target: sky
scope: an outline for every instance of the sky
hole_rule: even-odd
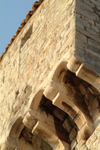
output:
[[[32,7],[33,3],[37,0],[0,0],[0,56],[5,50],[6,45],[10,43],[10,40],[13,35],[16,35],[16,31],[19,26],[20,28],[21,21],[22,23],[22,20],[26,18],[26,15],[29,10],[32,10]]]

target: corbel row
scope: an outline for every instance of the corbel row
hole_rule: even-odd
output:
[[[20,149],[20,144],[19,140],[20,136],[21,133],[24,128],[25,127],[26,127],[30,130],[32,134],[37,136],[37,137],[41,138],[49,144],[53,149],[54,150],[65,150],[65,148],[69,149],[69,143],[66,142],[58,137],[57,132],[55,126],[55,121],[53,116],[49,114],[47,116],[46,112],[41,110],[40,105],[41,101],[43,97],[43,93],[44,91],[45,90],[41,89],[35,94],[31,103],[29,111],[26,113],[24,117],[19,117],[16,121],[12,127],[10,132],[8,136],[6,141],[2,147],[1,150],[11,150]],[[66,138],[68,138],[67,134],[65,135],[63,134],[66,141],[69,140]],[[60,134],[62,134],[60,130],[59,133]]]
[[[76,124],[79,130],[79,135],[81,130],[81,138],[83,137],[84,140],[88,140],[86,139],[92,134],[94,129],[93,128],[93,121],[87,106],[84,98],[82,94],[82,92],[81,94],[78,88],[80,82],[81,84],[82,80],[74,75],[68,68],[73,62],[62,61],[56,68],[53,75],[50,83],[43,93],[45,96],[46,97],[52,101],[52,104],[56,106],[68,114]],[[80,62],[78,60],[77,62],[72,69],[72,70],[76,71],[79,66]],[[71,79],[72,77],[72,80],[69,80]],[[75,80],[73,80],[74,79],[75,77]],[[88,82],[87,85],[88,87]],[[76,81],[76,85],[75,83]],[[87,135],[86,133],[87,131]],[[74,59],[75,61],[75,58]]]
[[[35,96],[33,96],[29,110],[25,115],[22,119],[22,117],[18,119],[12,127],[12,128],[6,142],[5,143],[1,150],[7,150],[7,146],[10,150],[14,150],[16,148],[20,148],[19,139],[21,133],[24,127],[26,127],[30,130],[32,134],[40,137],[50,145],[53,149],[54,150],[63,150],[70,149],[70,143],[71,143],[73,139],[71,139],[70,134],[71,130],[63,128],[64,121],[68,120],[68,118],[71,118],[71,123],[69,127],[70,128],[71,126],[77,128],[77,134],[74,138],[85,141],[90,137],[94,130],[93,120],[93,116],[92,116],[87,104],[90,100],[90,99],[88,99],[87,95],[92,86],[87,82],[83,80],[85,76],[89,71],[82,74],[80,71],[84,73],[84,69],[82,70],[81,71],[83,64],[79,61],[73,56],[69,60],[69,61],[64,60],[62,61],[53,69],[49,79],[47,82],[47,85],[42,88],[36,92]],[[60,119],[60,122],[55,121],[58,120],[60,112],[63,113],[68,117],[62,117],[65,119]],[[53,111],[56,108],[60,109],[57,111],[56,116]],[[100,87],[96,84],[94,85],[97,86],[97,90]],[[94,89],[94,93],[93,97],[95,95],[95,91]],[[91,100],[92,100],[92,92],[91,94]],[[80,75],[81,73],[82,77]],[[59,126],[60,123],[60,128]]]

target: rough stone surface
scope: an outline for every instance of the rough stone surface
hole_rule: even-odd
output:
[[[12,44],[0,63],[0,108],[2,108],[2,111],[0,111],[0,142],[2,143],[4,138],[8,131],[15,118],[21,114],[22,116],[27,110],[31,99],[36,90],[37,90],[43,81],[45,80],[55,64],[60,60],[63,55],[70,49],[70,54],[73,50],[74,44],[75,20],[73,12],[74,12],[74,0],[71,0],[68,2],[64,0],[56,1],[58,0],[45,0],[38,9],[22,30],[18,35]]]
[[[84,63],[85,66],[91,69],[96,72],[100,75],[100,41],[100,1],[98,0],[76,0],[76,7],[75,12],[76,10],[76,32],[75,39],[76,43],[75,48],[76,46],[75,56]]]
[[[99,150],[100,148],[100,75],[100,0],[47,0],[40,0],[39,3],[42,3],[20,32],[16,37],[11,37],[11,45],[8,45],[6,53],[0,60],[0,133],[0,149],[3,150],[12,149],[21,150],[25,149],[26,150],[66,150]],[[22,122],[23,130],[18,127],[15,123],[21,115],[23,117]],[[38,1],[33,5],[38,8]],[[20,136],[17,132],[17,129],[20,129]],[[26,23],[23,20],[22,23]],[[16,140],[17,133],[18,135]]]

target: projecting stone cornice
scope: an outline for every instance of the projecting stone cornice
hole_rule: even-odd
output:
[[[100,4],[99,0],[81,0],[68,0],[70,1],[62,0],[45,0],[33,16],[31,11],[29,11],[26,17],[22,22],[20,27],[16,32],[17,37],[13,36],[11,40],[12,44],[7,46],[5,57],[1,57],[2,62],[0,64],[0,94],[1,118],[0,131],[1,135],[0,142],[1,145],[6,137],[5,142],[2,147],[2,150],[12,149],[32,150],[38,147],[39,149],[41,144],[45,149],[52,150],[80,149],[84,144],[85,148],[90,139],[100,125],[100,49],[100,42],[99,17],[98,13],[100,8],[97,4]],[[38,6],[40,1],[33,4],[34,12]],[[26,25],[26,21],[26,20],[30,19]],[[17,130],[20,131],[16,134]],[[22,31],[21,27],[24,27]],[[24,116],[19,118],[18,116]]]
[[[95,128],[94,123],[94,118],[93,120],[94,115],[93,113],[96,108],[90,109],[92,108],[91,100],[93,102],[94,104],[93,100],[98,101],[96,98],[100,92],[95,89],[96,88],[99,90],[98,84],[95,83],[95,87],[94,89],[93,85],[94,87],[94,82],[91,81],[96,80],[97,76],[99,78],[95,73],[91,74],[88,73],[90,72],[88,68],[84,67],[85,66],[73,56],[68,60],[62,59],[53,69],[50,73],[48,78],[45,85],[41,85],[42,88],[39,89],[33,97],[30,105],[29,109],[23,117],[19,117],[12,126],[9,134],[4,145],[3,145],[1,150],[5,150],[10,149],[14,150],[16,148],[20,148],[21,140],[21,132],[26,132],[22,129],[27,128],[31,133],[31,134],[37,137],[40,137],[45,141],[51,146],[53,150],[65,150],[65,148],[69,149],[71,143],[74,137],[78,140],[76,141],[82,140],[84,144],[94,131]],[[90,99],[88,98],[92,97],[90,102]],[[91,78],[93,80],[90,80],[90,76]],[[88,82],[89,79],[89,84]]]

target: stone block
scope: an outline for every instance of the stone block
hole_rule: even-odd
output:
[[[84,126],[79,130],[77,138],[78,138],[78,141],[83,140],[84,141],[88,140],[88,138],[92,135],[93,131],[93,125],[91,124],[86,124],[88,123],[84,124]]]
[[[81,64],[82,63],[73,56],[69,59],[67,66],[69,70],[75,73],[77,71]]]
[[[57,106],[61,109],[67,113],[71,115],[72,118],[74,118],[76,114],[76,113],[78,110],[78,108],[72,103],[74,102],[71,102],[67,96],[66,94],[66,100],[65,97],[63,97],[59,92],[57,95],[53,100],[53,104]],[[66,103],[66,107],[62,104],[65,103]],[[68,107],[67,108],[67,106],[68,106]]]
[[[32,115],[33,118],[37,118],[36,119],[46,123],[51,126],[54,127],[55,127],[54,120],[53,116],[51,115],[47,115],[45,111],[39,111],[41,110],[36,111],[34,110],[30,110],[29,112],[31,117]]]
[[[53,147],[53,150],[70,150],[70,148],[69,144],[61,140],[58,140],[57,144]]]
[[[63,126],[68,132],[69,133],[70,133],[72,129],[72,125],[69,119],[70,118],[66,118],[64,122],[63,121]]]
[[[32,109],[38,110],[43,94],[43,91],[45,90],[41,89],[37,92],[36,93],[32,100],[30,107]]]
[[[100,85],[99,84],[100,80],[99,82],[100,78],[99,75],[94,72],[91,70],[82,65],[81,66],[76,73],[77,76],[88,82],[93,85],[94,85],[95,88],[99,90],[97,91],[100,91]]]
[[[43,93],[45,96],[47,98],[51,100],[53,100],[53,99],[56,95],[58,93],[56,89],[55,89],[51,86],[48,85],[44,91]]]
[[[75,127],[74,126],[69,135],[70,142],[71,141],[77,136],[77,131]]]
[[[24,125],[30,129],[32,130],[33,126],[35,126],[36,122],[37,124],[37,119],[35,117],[31,116],[29,112],[28,111],[23,120]]]
[[[74,150],[77,144],[77,143],[76,139],[72,139],[74,140],[71,142],[71,150]]]
[[[53,147],[56,143],[58,141],[58,137],[57,137],[55,128],[51,128],[53,127],[47,125],[47,124],[40,121],[39,120],[33,129],[32,132],[33,134],[38,136],[42,138],[43,139]]]
[[[86,120],[84,116],[81,112],[82,111],[79,111],[73,120],[77,125],[79,129],[79,130],[83,127],[86,122]]]
[[[53,111],[54,116],[59,119],[59,120],[64,121],[66,117],[67,116],[65,112],[60,109],[56,107],[55,107]]]

